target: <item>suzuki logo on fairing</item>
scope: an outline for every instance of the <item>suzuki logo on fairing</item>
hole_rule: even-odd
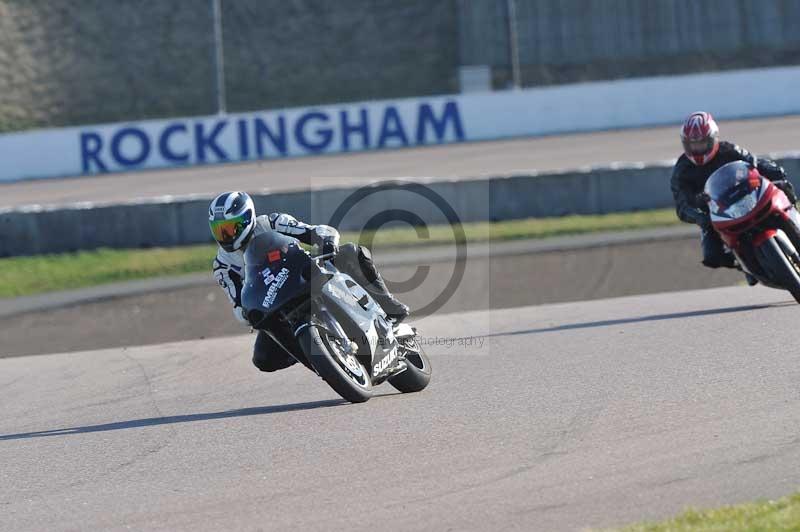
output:
[[[398,348],[394,347],[391,352],[387,355],[380,361],[374,365],[373,374],[376,375],[382,372],[387,369],[392,362],[397,359],[397,349]]]

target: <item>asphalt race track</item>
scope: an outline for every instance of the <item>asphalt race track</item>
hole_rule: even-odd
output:
[[[490,248],[489,256],[480,256],[484,244],[470,245],[464,276],[454,293],[436,313],[516,307],[668,291],[675,291],[743,284],[743,275],[737,271],[724,269],[714,270],[702,267],[696,228],[689,227],[689,234],[672,239],[612,244],[612,235],[588,235],[539,241],[500,243]],[[90,289],[88,302],[58,306],[59,297],[49,294],[43,308],[40,297],[33,298],[40,310],[22,309],[13,300],[0,301],[0,357],[134,346],[242,334],[243,327],[233,319],[227,299],[208,273],[199,275],[193,285],[169,289],[157,283],[145,293],[123,295],[119,287],[110,286],[105,297]],[[425,257],[431,248],[395,253],[377,250],[375,257],[394,292],[417,312],[425,309],[450,281],[454,271],[454,261],[445,257]],[[428,268],[424,282],[417,287],[403,287],[402,282],[413,278],[419,266]],[[531,245],[554,246],[556,250],[532,252]],[[661,230],[630,232],[638,238]]]
[[[115,174],[95,177],[0,184],[0,207],[34,204],[57,204],[86,201],[97,202],[116,202],[170,195],[214,195],[225,189],[240,189],[250,191],[299,189],[361,184],[389,178],[462,178],[523,173],[534,170],[543,172],[616,162],[657,161],[677,158],[681,151],[677,125],[666,127],[473,143],[356,154],[276,160],[242,164],[213,165],[183,169]],[[800,129],[800,115],[774,118],[733,121],[723,121],[720,125],[722,138],[730,139],[758,154],[797,150],[796,132]]]
[[[276,374],[260,374],[249,362],[254,336],[240,335],[221,293],[212,283],[3,317],[0,338],[0,531],[101,529],[210,530],[586,530],[672,516],[688,506],[710,506],[785,495],[800,488],[800,351],[794,346],[799,306],[783,291],[741,286],[606,299],[612,296],[741,283],[739,273],[701,269],[696,235],[679,239],[470,259],[462,285],[439,313],[418,322],[435,370],[429,389],[404,397],[385,384],[366,405],[348,405],[309,371],[297,366]],[[280,189],[360,183],[389,177],[467,177],[674,157],[679,149],[676,128],[671,127],[223,166],[0,185],[0,205],[124,200],[173,194],[212,194],[223,188]],[[795,150],[800,116],[722,123],[722,134],[757,152]],[[389,281],[407,280],[417,266],[400,262],[384,268]],[[451,271],[433,263],[429,282],[444,285]],[[406,297],[417,308],[428,290],[424,285]]]
[[[251,336],[102,351],[0,359],[0,456],[0,529],[8,531],[98,529],[287,530],[577,530],[669,516],[689,505],[706,506],[788,494],[800,486],[800,352],[796,347],[798,306],[778,290],[728,288],[438,316],[419,323],[435,367],[431,386],[421,394],[401,396],[385,385],[380,396],[363,405],[347,405],[309,371],[296,366],[278,374],[258,374],[247,359]]]

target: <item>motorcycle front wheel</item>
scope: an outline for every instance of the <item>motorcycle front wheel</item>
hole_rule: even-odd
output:
[[[764,242],[758,249],[758,259],[761,265],[770,275],[773,279],[790,292],[798,303],[800,303],[800,266],[794,258],[789,257],[779,242],[777,238],[773,237]]]
[[[311,326],[302,331],[298,338],[305,354],[316,371],[330,387],[346,400],[355,403],[365,402],[372,397],[372,383],[369,371],[354,355],[350,354],[343,344],[343,340],[315,327]]]

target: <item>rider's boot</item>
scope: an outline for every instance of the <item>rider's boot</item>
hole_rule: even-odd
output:
[[[398,300],[387,288],[382,278],[378,276],[375,281],[364,287],[380,305],[386,313],[388,318],[392,320],[396,323],[399,323],[409,316],[410,312],[409,307]]]
[[[749,286],[754,286],[759,283],[758,282],[758,281],[754,276],[747,272],[744,272],[745,274],[746,281]]]
[[[718,268],[727,268],[734,269],[738,267],[734,256],[730,253],[723,253],[715,256],[705,256],[701,263],[707,267],[715,269]]]
[[[340,255],[345,260],[341,265],[352,264],[348,269],[383,309],[389,319],[399,323],[410,315],[410,310],[408,306],[402,303],[390,292],[372,260],[371,254],[366,247],[348,244],[340,248]],[[358,276],[353,269],[357,269]]]
[[[701,243],[703,258],[701,263],[710,268],[736,268],[737,266],[735,257],[730,251],[726,249],[721,239],[716,231],[709,225],[705,225],[701,227]]]

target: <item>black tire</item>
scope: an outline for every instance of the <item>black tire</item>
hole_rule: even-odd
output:
[[[431,371],[430,360],[420,345],[416,341],[415,337],[400,341],[407,342],[402,348],[406,350],[406,362],[407,368],[402,372],[388,379],[389,383],[400,392],[405,393],[419,392],[427,387],[431,378]]]
[[[336,353],[335,339],[317,328],[312,326],[302,331],[299,337],[300,343],[308,359],[318,373],[333,390],[346,400],[355,403],[360,403],[369,400],[372,395],[372,385],[370,373],[354,356],[349,363],[360,366],[360,376],[346,365]]]
[[[776,238],[773,237],[764,242],[758,249],[758,259],[764,269],[769,273],[771,278],[773,279],[790,292],[798,303],[800,303],[800,265],[795,264],[794,261],[789,258]]]

